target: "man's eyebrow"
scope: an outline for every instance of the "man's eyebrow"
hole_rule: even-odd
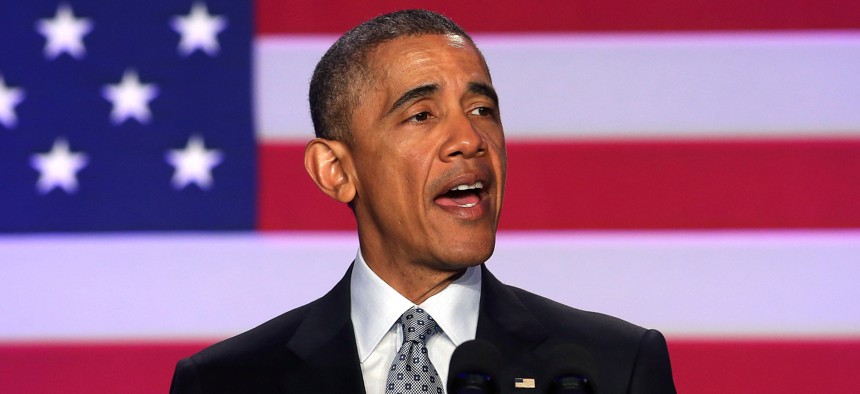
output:
[[[387,116],[408,103],[418,98],[426,97],[435,94],[439,89],[439,84],[428,84],[426,85],[422,85],[409,90],[399,97],[394,103],[388,112],[383,117]]]
[[[494,105],[498,106],[498,96],[494,88],[488,84],[481,82],[470,82],[468,86],[468,90],[472,93],[482,95],[492,100]]]

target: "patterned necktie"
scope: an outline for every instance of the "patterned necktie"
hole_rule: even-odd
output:
[[[422,309],[417,307],[412,307],[401,315],[399,322],[403,329],[404,343],[395,357],[388,375],[387,382],[386,394],[407,394],[411,393],[444,394],[443,385],[437,372],[429,359],[426,344],[427,339],[441,330],[431,316]]]

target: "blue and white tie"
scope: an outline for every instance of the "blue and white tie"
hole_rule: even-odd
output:
[[[413,307],[402,314],[398,323],[402,325],[404,342],[392,363],[387,380],[386,394],[407,394],[411,393],[432,394],[444,394],[443,384],[436,370],[429,359],[426,341],[433,335],[441,331],[431,316],[421,308]]]

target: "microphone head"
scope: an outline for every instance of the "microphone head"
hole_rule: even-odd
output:
[[[471,340],[465,342],[456,348],[451,358],[447,387],[447,393],[453,394],[499,393],[496,374],[500,367],[501,361],[501,354],[495,346],[485,341],[479,340]]]
[[[596,364],[592,355],[583,347],[573,344],[563,344],[552,350],[547,358],[549,386],[548,393],[555,394],[597,394],[597,389],[595,378]]]

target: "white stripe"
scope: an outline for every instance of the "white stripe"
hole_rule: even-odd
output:
[[[803,137],[860,135],[860,73],[860,32],[773,32],[769,33],[675,33],[580,35],[534,35],[518,36],[476,35],[475,39],[488,61],[501,101],[506,133],[511,138],[674,138],[799,136]],[[307,92],[312,69],[335,37],[284,35],[258,37],[255,48],[255,86],[258,130],[264,140],[306,141],[313,133],[308,113]]]
[[[356,254],[356,236],[343,233],[280,233],[276,234],[74,235],[6,236],[0,238],[0,340],[221,338],[240,332],[322,295],[340,278]],[[670,336],[860,336],[860,231],[822,232],[534,232],[500,234],[496,252],[487,266],[503,281],[582,309],[602,311],[663,332]]]

